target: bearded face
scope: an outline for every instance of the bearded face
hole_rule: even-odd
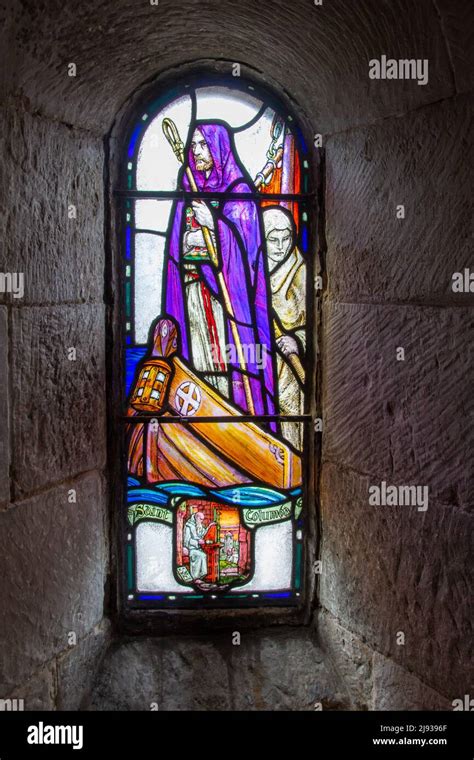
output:
[[[200,171],[209,171],[213,165],[213,160],[206,141],[200,130],[196,129],[192,137],[191,148],[195,161],[196,169]]]

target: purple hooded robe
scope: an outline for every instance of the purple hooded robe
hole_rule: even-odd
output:
[[[237,324],[241,344],[249,346],[261,345],[263,358],[258,368],[258,356],[253,352],[246,352],[246,369],[249,376],[255,414],[275,414],[275,373],[269,305],[270,299],[258,207],[252,200],[219,201],[219,207],[214,215],[217,253]],[[195,179],[198,190],[213,192],[247,193],[252,192],[249,179],[239,165],[232,150],[228,129],[222,124],[200,122],[195,126],[203,134],[213,159],[213,166],[207,179],[205,172],[196,169],[193,151],[189,149],[187,160]],[[175,209],[168,249],[166,283],[166,313],[175,319],[180,328],[182,356],[192,364],[192,339],[188,333],[182,264],[182,243],[185,226],[185,207],[191,202],[177,201]],[[242,377],[242,369],[237,362],[230,362],[230,400],[244,412],[248,412]],[[226,312],[213,264],[203,263],[196,265],[208,289],[220,302]],[[226,330],[226,341],[235,348],[229,317],[225,314]],[[188,177],[183,172],[182,185],[185,190],[191,190]]]

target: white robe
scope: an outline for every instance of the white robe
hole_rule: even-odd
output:
[[[184,531],[183,546],[188,549],[190,562],[190,573],[193,579],[203,578],[207,573],[207,558],[206,554],[202,549],[199,543],[199,539],[205,534],[205,529],[203,525],[198,529],[193,515],[185,524]]]
[[[272,296],[272,304],[278,316],[285,333],[295,334],[305,350],[306,338],[306,268],[304,258],[296,246],[282,264],[270,275]],[[277,355],[277,367],[280,407],[280,413],[284,415],[300,415],[304,413],[304,394],[289,363]],[[303,427],[302,423],[284,422],[281,427],[283,436],[299,450],[303,449]]]
[[[196,274],[200,274],[199,268],[188,260],[184,265],[185,275],[185,286],[187,313],[191,342],[191,356],[194,368],[204,373],[216,371],[216,359],[220,358],[224,364],[226,363],[225,338],[225,325],[223,308],[217,299],[210,293],[211,308],[216,327],[218,346],[212,345],[209,333],[200,280],[195,279]],[[206,374],[205,378],[207,382],[217,388],[223,396],[229,398],[228,378],[212,374]],[[189,250],[186,244],[186,234],[183,238],[183,255],[187,254]],[[210,234],[215,248],[216,244],[216,237],[213,230]]]

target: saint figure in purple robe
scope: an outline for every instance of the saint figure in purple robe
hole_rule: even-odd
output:
[[[269,287],[264,250],[260,208],[253,200],[232,198],[232,194],[252,193],[251,179],[239,162],[228,128],[223,123],[197,122],[186,158],[198,191],[231,194],[228,199],[177,201],[173,210],[171,231],[168,241],[165,283],[166,314],[175,319],[180,329],[182,355],[192,368],[244,413],[267,414],[275,414],[275,373]],[[188,191],[193,189],[184,166],[180,185]],[[210,256],[209,239],[217,257]]]

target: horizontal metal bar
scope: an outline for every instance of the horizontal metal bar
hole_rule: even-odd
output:
[[[233,415],[209,417],[202,416],[202,417],[191,416],[185,417],[167,417],[150,414],[151,415],[121,416],[121,420],[128,423],[148,423],[156,419],[160,424],[177,423],[193,424],[197,423],[242,422],[269,422],[273,421],[296,422],[307,422],[312,420],[311,415],[295,415],[291,416],[275,415],[263,415],[259,416],[245,415]]]
[[[281,193],[250,193],[216,192],[168,191],[146,191],[115,189],[112,194],[120,198],[128,198],[143,199],[150,198],[168,200],[176,199],[189,200],[195,199],[238,200],[244,200],[267,201],[271,200],[292,201],[302,201],[316,198],[316,193],[298,193],[300,194],[289,193],[285,194]]]

